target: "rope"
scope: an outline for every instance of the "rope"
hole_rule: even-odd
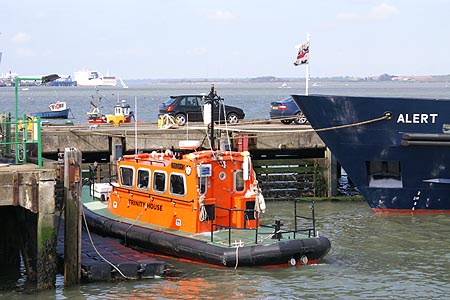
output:
[[[123,274],[120,269],[104,257],[103,257],[97,249],[92,239],[88,226],[84,212],[83,208],[82,211],[82,213],[85,226],[90,242],[93,247],[93,248],[95,251],[99,256],[101,258],[118,272],[122,277],[126,279],[130,279],[130,278]]]
[[[239,246],[236,247],[236,253],[235,251],[236,255],[236,260],[235,269],[237,269],[238,265],[239,257],[238,256],[238,252]]]
[[[309,132],[319,132],[333,130],[346,128],[360,126],[388,119],[392,117],[392,113],[387,112],[383,116],[368,120],[358,122],[354,123],[339,125],[326,128],[312,129],[305,129],[283,130],[257,130],[249,129],[231,128],[225,127],[227,128],[218,127],[217,129],[228,131],[246,132],[259,133],[272,133],[276,132],[280,133],[281,132],[286,133]]]
[[[339,129],[351,127],[361,126],[364,125],[380,121],[387,119],[389,119],[393,116],[392,115],[390,112],[386,112],[383,116],[376,118],[364,121],[357,122],[355,123],[347,124],[336,126],[331,127],[327,128],[316,129],[315,131],[325,131]]]
[[[364,121],[325,128],[313,129],[304,129],[282,130],[266,130],[244,129],[237,128],[233,127],[229,127],[227,123],[225,126],[225,130],[222,126],[217,126],[216,129],[221,130],[228,132],[238,132],[261,133],[288,133],[311,132],[318,132],[360,126],[388,119],[392,117],[392,113],[386,112],[383,116],[376,118]],[[90,134],[94,135],[114,137],[121,138],[127,137],[126,133],[124,134],[117,134],[98,132],[90,130]],[[87,130],[71,128],[68,130],[73,133],[85,133]],[[195,126],[191,126],[191,129],[198,130],[208,130],[204,127]],[[145,140],[149,139],[154,139],[154,137],[146,137],[144,136],[140,138]],[[211,149],[211,142],[208,135],[209,145]],[[252,122],[247,124],[254,124],[259,122],[252,121]],[[259,123],[267,123],[267,120],[264,120]],[[172,138],[173,141],[178,139],[176,138]],[[227,139],[230,139],[229,135]],[[167,138],[170,140],[171,138]]]
[[[162,129],[167,129],[171,128],[176,125],[177,125],[177,123],[176,119],[172,116],[168,114],[164,114],[160,119],[160,121],[161,123],[159,128]]]
[[[127,229],[125,233],[124,244],[126,247],[127,243],[127,236],[128,232],[136,223],[139,220],[143,213],[147,208],[148,204],[150,200],[150,198],[148,198],[148,199],[140,213],[134,221],[130,225]]]
[[[205,197],[204,195],[200,195],[199,199],[200,211],[199,217],[199,221],[202,222],[206,221],[208,216],[204,203],[204,199]]]
[[[236,247],[235,256],[236,254],[236,263],[234,269],[237,269],[239,262],[238,250],[239,248],[244,246],[244,244],[242,240],[238,241],[240,242],[236,241],[235,240],[234,244]]]

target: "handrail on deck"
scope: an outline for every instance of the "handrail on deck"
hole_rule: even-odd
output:
[[[299,215],[297,209],[297,205],[298,199],[294,199],[294,204],[295,220],[294,218],[295,226],[295,230],[296,232],[307,231],[309,237],[313,236],[314,238],[316,235],[316,226],[315,215],[315,211],[314,204],[315,206],[315,201],[310,201],[311,205],[310,207],[311,209],[311,217],[307,217],[305,216]],[[312,221],[312,227],[309,227],[301,229],[298,228],[299,225],[298,222],[299,219],[307,220],[308,221]],[[295,237],[295,232],[294,234],[294,239]]]
[[[255,232],[255,244],[259,243],[258,242],[258,225],[254,228],[236,228],[232,226],[231,227],[231,223],[232,213],[243,212],[244,212],[244,216],[248,216],[248,212],[249,213],[253,212],[255,216],[256,224],[259,224],[259,215],[257,212],[255,215],[255,210],[253,209],[244,209],[228,208],[215,205],[214,206],[214,210],[218,209],[228,211],[228,226],[227,226],[220,224],[214,223],[212,219],[211,226],[211,242],[215,241],[214,240],[214,227],[216,227],[223,228],[228,230],[228,243],[230,248],[231,246],[231,233],[232,229],[247,230],[254,230]],[[244,221],[244,227],[246,223]],[[216,213],[213,215],[217,215]]]
[[[214,242],[214,231],[215,227],[229,230],[228,231],[228,242],[230,248],[231,246],[231,238],[232,229],[245,230],[255,230],[255,244],[258,244],[258,235],[260,234],[258,230],[258,226],[260,218],[258,213],[253,209],[244,209],[244,210],[232,208],[221,207],[215,205],[214,208],[215,212],[218,209],[228,211],[228,226],[220,224],[214,223],[214,220],[211,220],[211,242]],[[275,224],[269,225],[259,225],[262,227],[275,229],[274,230],[272,239],[273,238],[281,240],[283,233],[292,233],[295,240],[296,234],[302,232],[307,232],[309,237],[316,237],[316,229],[314,207],[315,202],[310,200],[311,217],[304,216],[299,214],[297,210],[297,203],[300,199],[293,199],[294,205],[294,229],[281,229],[282,223],[279,219],[275,220]],[[236,228],[231,225],[232,213],[243,212],[246,217],[249,213],[253,213],[255,216],[257,226],[254,228]],[[304,220],[309,221],[313,224],[301,228],[298,220]]]

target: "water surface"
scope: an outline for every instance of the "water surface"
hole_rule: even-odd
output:
[[[0,298],[9,299],[78,299],[281,299],[450,299],[450,249],[450,216],[442,214],[406,215],[374,215],[365,202],[316,202],[317,225],[320,233],[328,237],[332,244],[330,252],[319,265],[276,269],[250,268],[227,269],[172,260],[167,261],[176,276],[166,278],[147,280],[82,284],[76,287],[64,288],[62,275],[58,277],[56,290],[33,293],[21,286],[21,281],[16,283],[19,287],[13,291],[0,290]],[[134,100],[137,96],[138,120],[153,122],[157,121],[157,106],[170,95],[209,92],[210,84],[165,85],[131,86],[127,89],[115,88],[100,89],[99,94],[103,95],[102,103],[106,113],[112,113],[112,107],[118,98],[127,99],[134,108]],[[450,90],[446,83],[397,82],[324,82],[310,88],[310,93],[353,95],[408,96],[439,98],[450,98]],[[268,84],[216,84],[216,90],[228,104],[243,107],[248,119],[269,118],[270,102],[297,93],[304,94],[304,84],[294,82],[289,89],[281,89],[278,83]],[[71,107],[75,117],[74,122],[84,122],[89,103],[97,93],[95,88],[69,87],[30,87],[28,91],[19,91],[20,114],[40,110],[56,99],[66,100]],[[284,202],[274,203],[270,201],[264,220],[271,224],[276,217],[286,220],[291,214],[291,206]],[[15,105],[14,88],[0,88],[0,112],[9,111],[14,114]]]

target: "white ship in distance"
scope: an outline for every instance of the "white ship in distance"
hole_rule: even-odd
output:
[[[83,70],[75,72],[74,73],[74,80],[78,86],[116,86],[117,84],[117,78],[114,76],[108,76],[110,75],[103,76],[101,72],[97,71],[93,71],[85,69],[83,69]]]

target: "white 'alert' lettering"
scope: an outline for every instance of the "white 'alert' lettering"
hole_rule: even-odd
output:
[[[438,115],[437,113],[434,113],[430,114],[399,114],[397,121],[397,123],[414,124],[419,124],[436,123],[436,119]]]

